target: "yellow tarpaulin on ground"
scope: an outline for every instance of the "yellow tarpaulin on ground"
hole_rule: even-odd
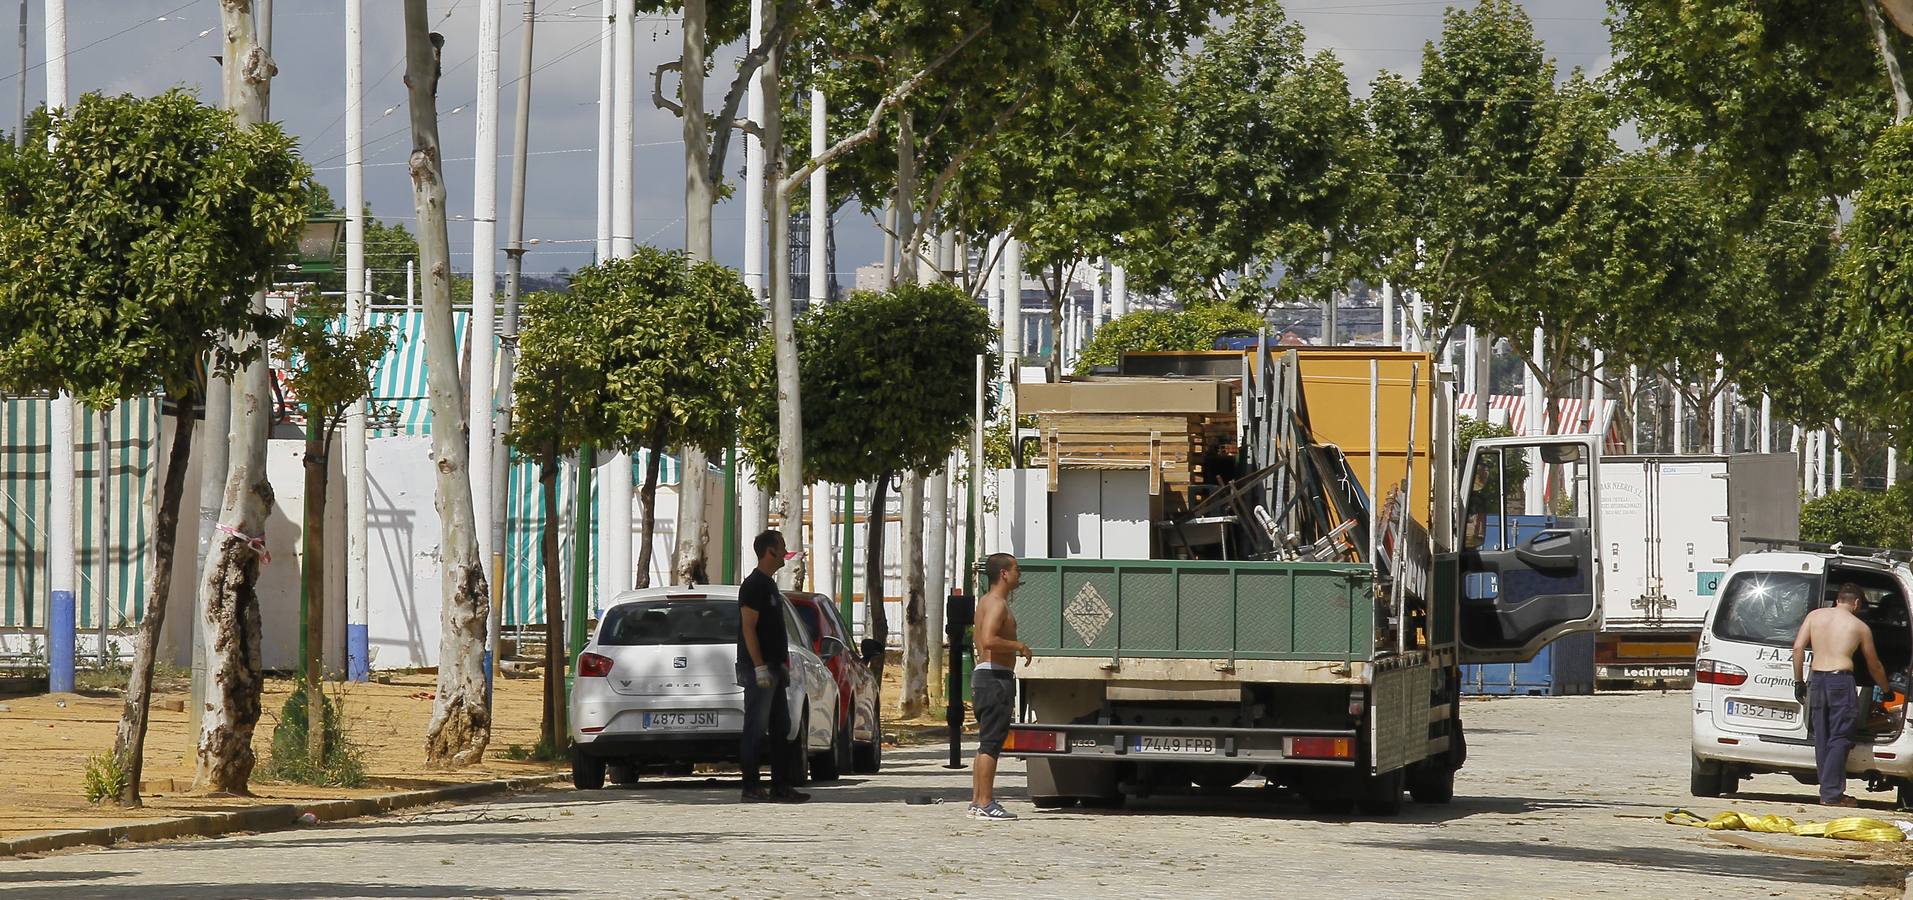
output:
[[[1705,819],[1685,809],[1676,809],[1663,814],[1667,823],[1723,831],[1735,830],[1874,842],[1898,842],[1906,840],[1906,835],[1895,825],[1885,821],[1863,817],[1846,817],[1823,823],[1798,824],[1790,818],[1776,815],[1757,815],[1730,811]]]

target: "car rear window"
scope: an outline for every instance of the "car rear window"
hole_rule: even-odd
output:
[[[686,598],[653,600],[621,604],[608,611],[600,631],[599,644],[610,646],[637,646],[683,644],[727,644],[737,640],[739,609],[736,600],[715,598]]]
[[[1775,646],[1791,646],[1802,622],[1821,592],[1819,575],[1804,573],[1768,572],[1751,572],[1737,575],[1728,584],[1722,594],[1715,617],[1714,634],[1721,639]]]

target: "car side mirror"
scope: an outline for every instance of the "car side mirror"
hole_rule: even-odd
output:
[[[834,636],[825,636],[820,642],[820,658],[827,660],[833,659],[841,653],[846,652],[848,648],[841,639]]]
[[[883,641],[873,638],[867,638],[862,641],[860,646],[862,661],[868,666],[874,667],[879,659],[883,656],[885,649]]]

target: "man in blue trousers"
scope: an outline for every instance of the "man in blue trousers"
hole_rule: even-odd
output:
[[[1812,610],[1805,618],[1793,644],[1793,671],[1796,699],[1809,707],[1819,781],[1820,802],[1827,806],[1854,807],[1858,801],[1846,794],[1847,760],[1854,743],[1853,732],[1859,717],[1854,673],[1856,655],[1863,657],[1875,685],[1885,686],[1889,681],[1877,654],[1870,629],[1856,614],[1865,595],[1855,583],[1841,584],[1834,606]],[[1802,679],[1803,659],[1807,650],[1812,650],[1811,682]]]

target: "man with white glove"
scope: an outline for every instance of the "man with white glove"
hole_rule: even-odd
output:
[[[740,751],[743,780],[742,802],[805,802],[809,796],[790,787],[790,768],[795,750],[790,739],[791,723],[786,695],[789,679],[784,599],[771,577],[786,564],[786,548],[782,534],[772,529],[757,536],[752,543],[757,566],[743,582],[738,593],[740,612],[737,645],[737,679],[745,693],[745,712]],[[771,782],[768,791],[759,782],[760,763],[765,752],[767,732]]]

